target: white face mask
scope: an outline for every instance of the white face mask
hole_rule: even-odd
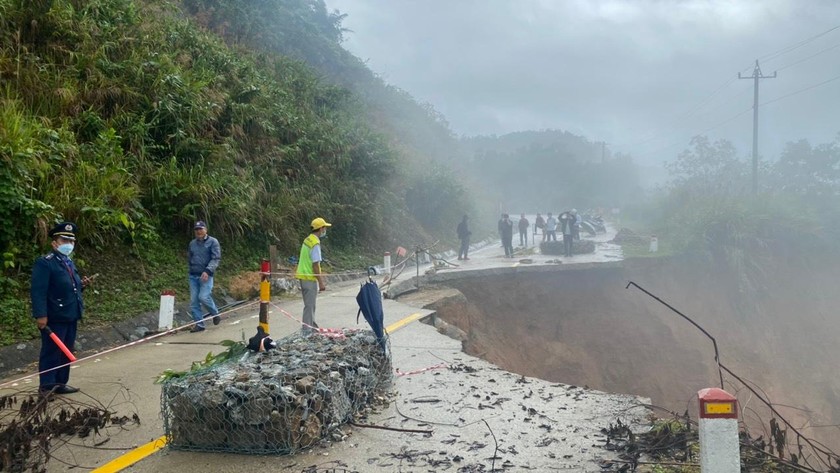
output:
[[[325,227],[321,234],[321,237],[325,237],[327,233],[327,229]]]
[[[74,248],[74,244],[72,243],[65,243],[60,245],[56,248],[58,252],[66,256],[69,256],[72,252]]]

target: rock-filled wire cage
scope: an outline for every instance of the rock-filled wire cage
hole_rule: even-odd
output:
[[[167,380],[163,385],[161,398],[164,427],[170,448],[179,450],[210,451],[253,454],[289,454],[311,447],[332,434],[339,427],[363,412],[389,389],[392,378],[389,340],[379,341],[373,331],[348,330],[338,334],[293,335],[277,341],[277,348],[262,352],[244,354],[239,358],[208,368],[190,372],[183,376]]]

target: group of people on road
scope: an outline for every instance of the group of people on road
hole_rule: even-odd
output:
[[[580,230],[582,218],[575,208],[569,211],[563,211],[556,218],[550,211],[545,218],[538,212],[534,224],[533,239],[535,244],[538,232],[542,233],[542,241],[557,241],[557,231],[563,236],[564,248],[564,255],[570,257],[573,253],[573,240],[580,240]],[[513,238],[514,232],[514,223],[508,213],[502,213],[497,225],[498,233],[507,258],[514,258]],[[469,260],[469,251],[471,232],[469,228],[468,215],[464,215],[456,230],[460,243],[458,254],[458,260]],[[531,223],[523,212],[515,226],[519,232],[520,246],[527,247],[529,230]]]
[[[537,214],[534,232],[534,237],[536,240],[537,231],[541,230],[543,242],[552,241],[557,241],[557,232],[559,231],[563,237],[564,249],[564,256],[571,257],[573,253],[573,240],[580,240],[580,229],[582,218],[575,208],[569,211],[563,211],[555,218],[551,212],[547,212],[547,218],[544,219],[541,214]]]
[[[57,394],[72,394],[80,390],[69,385],[70,361],[75,344],[78,323],[82,318],[84,307],[82,293],[92,282],[96,275],[89,277],[81,277],[71,257],[76,245],[78,230],[76,223],[64,221],[54,226],[48,233],[53,250],[33,262],[30,295],[33,317],[41,334],[41,348],[39,358],[39,392],[50,399]],[[205,331],[204,318],[212,318],[214,326],[220,323],[219,309],[212,296],[214,277],[221,260],[221,245],[217,239],[209,235],[205,221],[196,221],[193,227],[194,235],[187,248],[188,279],[190,290],[190,309],[193,322],[190,333]],[[325,277],[321,268],[322,258],[320,240],[332,225],[319,216],[311,221],[309,234],[302,242],[295,276],[299,281],[304,304],[302,333],[306,335],[318,327],[315,316],[317,294],[326,290]],[[202,310],[202,305],[209,311],[206,315]]]

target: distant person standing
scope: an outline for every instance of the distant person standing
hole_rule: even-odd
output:
[[[560,225],[563,236],[564,250],[564,256],[568,257],[572,257],[573,241],[573,237],[575,217],[571,212],[565,211],[560,216]]]
[[[302,334],[307,336],[311,331],[311,327],[318,328],[315,318],[317,294],[326,290],[325,279],[321,269],[322,258],[320,240],[327,234],[327,227],[333,226],[322,218],[318,217],[311,221],[311,232],[302,242],[296,274],[296,278],[300,281],[300,285],[304,304]]]
[[[545,226],[545,230],[544,241],[557,241],[556,234],[557,223],[557,219],[552,216],[552,212],[547,214],[547,218]]]
[[[73,222],[62,222],[49,231],[49,235],[52,239],[52,251],[36,260],[32,269],[30,294],[33,316],[41,333],[41,348],[39,360],[40,383],[39,392],[43,395],[52,394],[68,394],[79,392],[78,388],[69,386],[70,366],[57,367],[67,364],[69,360],[48,334],[52,331],[72,353],[74,347],[78,322],[81,318],[84,310],[82,292],[92,280],[88,278],[81,278],[70,256],[75,248],[77,227]]]
[[[574,240],[580,240],[580,230],[583,219],[576,209],[571,209],[571,213],[574,218],[573,229],[573,236]]]
[[[504,239],[503,235],[504,227],[504,222],[507,214],[501,214],[501,215],[497,225],[498,227],[499,236],[502,243],[501,246],[504,247]]]
[[[508,214],[502,214],[502,245],[505,249],[505,256],[509,258],[513,258],[513,222]]]
[[[530,227],[530,223],[523,212],[520,218],[518,224],[520,240],[520,245],[526,247],[528,243],[528,228]]]
[[[536,216],[534,228],[534,241],[536,244],[536,237],[538,228],[542,234],[542,240],[545,241],[545,220],[539,212]]]
[[[468,227],[468,216],[464,215],[461,222],[457,225],[457,234],[460,241],[460,247],[459,251],[458,260],[469,260],[468,255],[469,248],[470,242],[470,238],[471,232]]]
[[[513,223],[510,219],[508,214],[503,214],[502,220],[500,224],[501,229],[501,233],[502,245],[505,250],[505,256],[509,258],[513,258],[513,248],[512,244],[513,232]]]
[[[192,333],[204,331],[205,327],[203,321],[202,304],[208,309],[213,318],[213,324],[218,325],[220,321],[219,312],[212,296],[214,281],[214,275],[219,265],[221,257],[221,250],[219,241],[215,238],[208,235],[206,222],[202,221],[197,221],[194,226],[194,233],[195,237],[188,246],[188,264],[192,318],[196,323],[190,331]]]

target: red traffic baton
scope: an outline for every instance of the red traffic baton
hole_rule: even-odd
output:
[[[62,352],[63,352],[70,362],[75,362],[77,359],[73,354],[60,339],[48,326],[45,326],[43,330],[45,331]]]

